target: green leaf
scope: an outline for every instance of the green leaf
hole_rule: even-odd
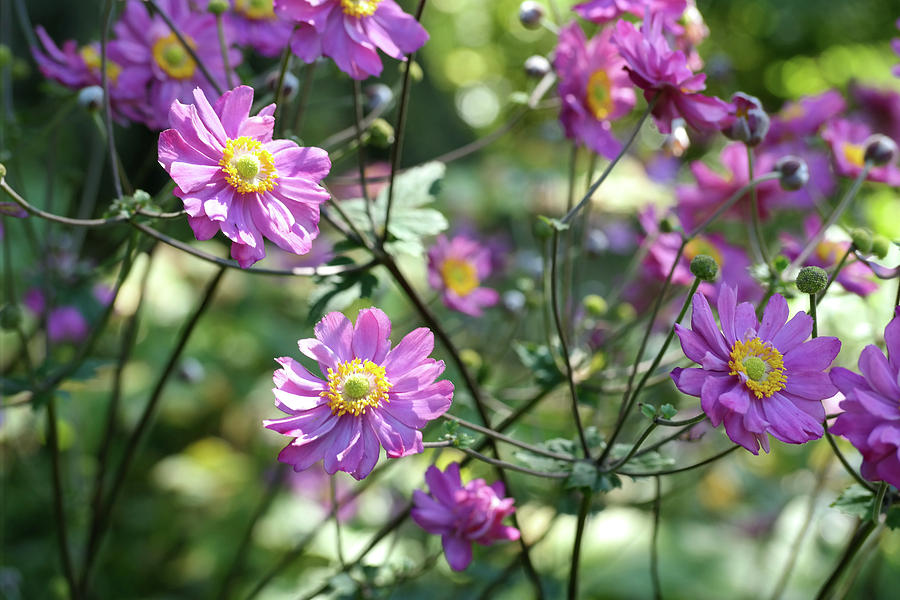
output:
[[[547,346],[529,342],[518,342],[514,344],[514,349],[520,360],[527,369],[531,370],[534,375],[536,382],[545,387],[550,387],[563,380],[562,374],[557,367],[549,348]]]
[[[663,418],[670,420],[676,415],[678,411],[672,404],[667,403],[660,406],[660,412]]]
[[[548,217],[543,215],[538,215],[538,219],[539,219],[554,230],[561,232],[569,229],[570,227],[568,223],[563,223],[560,219]]]
[[[874,502],[874,494],[869,490],[858,484],[853,484],[842,492],[840,496],[829,506],[836,508],[846,514],[864,519],[868,518],[872,515]]]
[[[891,530],[900,528],[900,506],[894,506],[891,507],[887,514],[885,523]]]
[[[656,406],[652,404],[648,403],[641,403],[640,408],[642,414],[649,419],[652,419],[656,417],[658,412]]]
[[[598,478],[598,472],[596,467],[592,462],[584,461],[574,462],[570,476],[566,479],[564,488],[568,489],[579,488],[592,488],[593,490]]]

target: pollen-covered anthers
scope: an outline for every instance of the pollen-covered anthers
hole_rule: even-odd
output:
[[[186,48],[174,33],[172,33],[164,37],[159,38],[153,45],[152,54],[158,66],[171,77],[175,79],[187,79],[193,76],[196,69],[196,63]],[[191,48],[195,49],[196,45],[191,38],[185,36],[185,40]]]
[[[345,14],[355,17],[367,17],[373,15],[376,11],[381,0],[341,0],[341,8]]]
[[[235,0],[234,5],[234,10],[249,19],[256,20],[263,20],[274,19],[275,15],[273,5],[274,0]]]
[[[337,371],[331,368],[328,369],[328,389],[320,393],[321,397],[327,399],[333,414],[339,416],[349,413],[357,417],[364,414],[369,407],[378,408],[382,402],[389,402],[388,393],[392,385],[387,379],[384,368],[368,360],[363,361],[357,358],[350,361],[339,363]]]
[[[460,296],[465,296],[472,292],[480,283],[475,265],[471,262],[466,260],[454,258],[447,258],[440,267],[440,271],[444,284],[451,290]]]
[[[587,86],[586,92],[587,102],[594,116],[599,120],[606,119],[612,113],[614,106],[612,95],[612,85],[606,71],[600,68],[590,76]]]
[[[730,354],[730,360],[728,364],[731,370],[730,375],[744,374],[747,378],[746,385],[759,399],[771,397],[774,393],[784,388],[787,377],[784,373],[783,357],[781,353],[768,342],[764,342],[758,338],[754,338],[746,342],[739,340],[735,342]]]
[[[844,157],[848,162],[858,167],[862,168],[865,163],[865,150],[863,145],[846,142],[842,145],[842,149]]]
[[[244,193],[250,193],[270,191],[277,185],[277,172],[272,154],[263,148],[261,142],[242,136],[235,139],[227,140],[223,155],[219,162],[225,172],[227,182],[239,192]]]
[[[79,50],[79,54],[84,61],[86,67],[93,72],[99,74],[102,62],[100,53],[92,46],[84,46]],[[107,76],[112,83],[115,83],[121,71],[121,66],[110,60],[107,55],[106,62],[106,72]]]

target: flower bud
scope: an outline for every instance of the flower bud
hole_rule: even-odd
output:
[[[519,10],[519,19],[522,25],[528,29],[536,29],[539,27],[544,16],[544,10],[542,5],[534,1],[526,1],[521,3]]]
[[[716,280],[718,272],[718,265],[714,258],[710,256],[702,254],[698,254],[691,260],[690,267],[691,273],[701,280],[709,282]]]
[[[809,179],[809,171],[806,162],[801,158],[795,156],[789,155],[778,160],[774,167],[774,171],[780,174],[779,182],[782,188],[789,191],[797,190],[805,186]]]
[[[103,88],[95,85],[83,88],[78,92],[77,97],[78,104],[89,111],[98,111],[103,105]]]
[[[525,73],[530,77],[537,79],[543,78],[545,76],[549,73],[552,67],[548,59],[541,55],[534,55],[525,60],[524,67]]]
[[[411,65],[409,62],[403,62],[399,65],[401,73],[403,74],[408,67],[410,71],[410,79],[415,82],[419,82],[424,78],[424,73],[418,61],[411,61]]]
[[[686,128],[684,119],[679,117],[672,120],[671,127],[671,133],[666,136],[663,142],[663,147],[666,152],[672,156],[679,157],[683,155],[690,146],[690,138]]]
[[[527,299],[524,293],[518,290],[508,290],[502,294],[502,302],[505,309],[514,314],[520,313],[525,307]]]
[[[607,312],[609,307],[607,301],[602,297],[596,294],[592,294],[585,297],[582,302],[585,308],[590,315],[594,317],[603,317]]]
[[[762,142],[768,132],[770,120],[761,103],[757,98],[738,91],[732,96],[731,100],[735,107],[734,120],[722,130],[723,134],[730,139],[742,142],[749,146],[755,146]]]
[[[870,230],[863,228],[855,228],[849,233],[853,244],[857,249],[866,254],[870,253],[872,251],[873,239],[872,233]]]
[[[370,112],[381,108],[392,101],[393,97],[393,93],[390,87],[382,83],[375,83],[365,87],[364,92],[366,99],[366,109]]]
[[[5,177],[7,173],[7,169],[3,163],[0,163],[0,178],[1,178]]]
[[[538,218],[534,221],[533,228],[533,233],[536,239],[541,240],[551,239],[553,232],[553,226],[543,218]]]
[[[669,233],[677,231],[681,228],[680,227],[675,219],[671,216],[667,216],[660,220],[659,225],[659,231],[662,233]]]
[[[796,278],[796,286],[801,293],[808,294],[814,294],[819,292],[826,287],[828,280],[828,276],[824,269],[816,266],[806,266],[801,269]]]
[[[873,134],[864,143],[864,160],[875,166],[882,166],[893,162],[897,155],[898,149],[897,144],[890,138],[881,134]]]
[[[780,255],[775,256],[772,263],[775,270],[779,272],[783,272],[789,265],[790,261],[787,257],[782,254],[778,254]]]
[[[228,0],[210,0],[208,4],[207,11],[215,15],[221,15],[228,11],[230,7]]]
[[[285,72],[282,87],[281,100],[283,101],[292,99],[299,89],[299,81],[296,76],[289,72]],[[275,94],[279,75],[278,71],[273,71],[265,78],[265,86]]]
[[[368,144],[380,148],[386,148],[392,145],[395,140],[395,134],[393,126],[384,119],[379,118],[373,121],[368,131],[369,135]]]
[[[6,304],[0,310],[0,328],[7,330],[15,330],[20,326],[22,319],[22,312],[19,306],[12,304]]]
[[[885,236],[876,234],[873,237],[871,252],[879,259],[884,259],[887,255],[889,251],[891,243],[889,239]]]

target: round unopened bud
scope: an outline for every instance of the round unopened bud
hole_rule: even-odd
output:
[[[594,317],[603,317],[607,312],[609,307],[607,301],[602,297],[596,294],[592,294],[585,297],[582,302],[585,308],[590,315]]]
[[[864,160],[875,166],[882,166],[893,162],[898,152],[898,148],[893,139],[881,134],[874,134],[868,138],[864,143]]]
[[[749,146],[755,146],[762,142],[769,130],[770,120],[760,101],[756,97],[745,94],[741,92],[737,92],[731,97],[732,103],[735,107],[735,114],[732,122],[721,131],[728,138],[742,142]]]
[[[502,302],[505,309],[512,313],[520,313],[525,307],[527,299],[524,293],[518,290],[508,290],[502,294]]]
[[[207,11],[215,15],[221,15],[228,11],[230,7],[228,0],[210,0],[208,4]]]
[[[661,233],[670,233],[678,230],[679,226],[676,220],[671,216],[667,216],[660,220],[659,225],[659,229]]]
[[[380,148],[386,148],[392,145],[395,140],[395,134],[393,126],[384,119],[378,117],[371,125],[368,131],[369,133],[368,144]]]
[[[524,27],[530,29],[538,29],[544,16],[544,9],[542,5],[534,1],[523,1],[519,8],[519,20]]]
[[[80,90],[77,95],[77,100],[80,106],[81,106],[89,111],[95,111],[100,109],[103,105],[103,89],[99,86],[88,86]]]
[[[828,280],[828,276],[825,270],[816,266],[806,266],[801,269],[798,274],[796,280],[796,286],[801,293],[810,294],[818,293],[826,287]]]
[[[11,304],[7,304],[0,309],[0,327],[5,330],[15,330],[20,326],[22,319],[22,312],[19,306]]]
[[[2,178],[6,176],[7,172],[7,170],[4,164],[0,163],[0,178]]]
[[[405,72],[406,69],[409,68],[410,77],[412,81],[416,82],[420,82],[424,77],[424,73],[420,65],[417,61],[412,61],[411,64],[407,62],[400,63],[400,68],[401,72]]]
[[[533,228],[533,235],[539,240],[546,240],[553,236],[553,228],[544,218],[538,218],[534,221]]]
[[[865,228],[855,228],[849,233],[853,244],[860,251],[867,254],[871,252],[873,243],[873,239],[872,232]]]
[[[805,186],[809,180],[809,172],[807,164],[803,159],[795,156],[789,155],[778,160],[774,167],[774,171],[779,173],[780,176],[779,181],[782,188],[789,191],[797,190]]]
[[[779,254],[774,257],[772,264],[776,271],[781,272],[785,270],[790,264],[790,260],[786,256]]]
[[[393,97],[393,93],[390,87],[382,83],[375,83],[365,87],[364,92],[366,99],[366,109],[370,112],[381,108],[392,101]]]
[[[702,254],[698,254],[691,260],[690,267],[691,273],[701,280],[709,282],[715,280],[717,276],[719,267],[714,258],[708,255]]]
[[[538,79],[542,78],[548,74],[551,70],[551,64],[545,56],[539,55],[532,55],[524,62],[524,72],[530,77]]]
[[[0,44],[0,68],[4,67],[9,64],[13,61],[13,55],[11,50],[8,46],[4,44]]]
[[[887,237],[877,234],[873,236],[871,252],[880,259],[886,258],[890,248],[891,242]]]
[[[283,101],[292,99],[299,89],[299,81],[296,76],[289,72],[285,72],[282,84],[281,100]],[[265,82],[267,88],[275,94],[278,83],[279,74],[276,70],[267,75]]]

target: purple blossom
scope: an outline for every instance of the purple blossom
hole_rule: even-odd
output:
[[[590,0],[573,6],[573,10],[580,16],[586,20],[599,24],[613,21],[626,14],[630,14],[643,19],[648,11],[652,14],[660,13],[669,21],[673,23],[677,21],[684,12],[687,6],[687,0]]]
[[[845,177],[856,178],[861,172],[864,165],[865,143],[872,132],[868,126],[862,122],[843,119],[834,119],[826,125],[821,137],[831,146],[833,164],[838,174]],[[875,167],[870,170],[866,179],[870,181],[887,183],[892,186],[900,186],[900,169],[894,164],[888,164],[883,166]]]
[[[701,293],[694,294],[692,306],[691,330],[676,324],[675,329],[686,356],[702,366],[698,368],[675,368],[671,375],[679,391],[701,398],[701,407],[716,428],[723,422],[728,438],[755,454],[770,450],[767,433],[786,443],[799,444],[822,437],[825,412],[821,402],[838,392],[825,372],[840,350],[841,342],[835,337],[820,337],[806,341],[812,330],[813,319],[800,311],[789,322],[787,301],[777,293],[768,302],[761,322],[757,321],[754,308],[750,303],[737,304],[734,289],[724,287],[719,295],[718,309],[721,328],[717,327],[707,300]]]
[[[232,0],[233,10],[225,15],[236,35],[237,44],[245,46],[249,46],[261,54],[268,57],[274,57],[282,53],[289,42],[293,31],[293,25],[287,21],[278,17],[274,10],[274,0]]]
[[[171,29],[159,15],[150,16],[146,3],[137,0],[128,0],[120,19],[113,27],[126,68],[135,68],[141,71],[149,84],[141,88],[142,96],[139,118],[151,129],[160,130],[166,127],[170,106],[174,100],[188,101],[194,88],[200,87],[207,96],[216,96],[215,89]],[[192,13],[187,0],[158,0],[158,4],[172,20],[215,79],[220,83],[225,81],[225,68],[220,50],[215,18],[211,13]],[[240,63],[242,57],[238,51],[229,49],[229,63],[233,67]],[[234,39],[229,30],[227,39]]]
[[[481,478],[475,479],[463,485],[461,481],[459,463],[453,462],[442,473],[434,464],[426,471],[425,480],[429,487],[429,494],[417,489],[413,493],[412,519],[427,532],[441,536],[445,556],[451,568],[456,571],[464,570],[472,560],[472,542],[487,546],[497,541],[518,540],[521,534],[516,528],[503,525],[502,520],[515,511],[513,497],[504,498],[505,488],[499,481],[489,485]]]
[[[453,384],[446,380],[434,381],[444,370],[444,362],[429,358],[434,346],[433,334],[428,328],[419,328],[404,337],[396,347],[390,347],[391,321],[380,309],[361,309],[354,326],[347,317],[338,312],[329,313],[315,327],[315,337],[298,341],[300,352],[318,362],[323,379],[311,373],[292,357],[276,358],[283,367],[274,373],[276,406],[290,417],[264,421],[265,427],[294,438],[278,456],[278,461],[294,465],[294,471],[302,471],[322,459],[326,472],[346,471],[358,480],[367,476],[376,465],[382,445],[391,459],[423,452],[421,428],[447,411],[452,401]]]
[[[788,140],[801,139],[816,135],[825,123],[843,112],[846,107],[846,102],[837,90],[829,90],[818,95],[805,97],[793,102],[786,103],[778,113],[772,117],[766,143],[775,144]]]
[[[330,172],[330,161],[325,151],[315,147],[301,147],[291,140],[272,140],[275,104],[264,107],[254,118],[249,116],[254,90],[246,85],[225,93],[212,107],[201,89],[194,89],[194,104],[172,103],[170,117],[172,128],[161,133],[159,140],[159,162],[177,184],[174,194],[183,201],[190,225],[199,240],[210,239],[219,230],[232,241],[231,254],[244,269],[265,256],[264,237],[284,250],[296,254],[307,254],[318,234],[319,205],[330,197],[318,183]]]
[[[894,52],[898,55],[900,55],[900,38],[893,38],[891,41],[891,46]],[[898,64],[893,67],[892,72],[896,77],[900,77],[900,64]],[[900,29],[900,19],[898,19],[895,24],[896,28]]]
[[[836,281],[847,291],[864,297],[875,291],[879,286],[871,279],[871,271],[863,264],[855,260],[852,253],[847,262],[838,274]],[[827,270],[834,268],[852,244],[848,241],[840,242],[823,238],[801,266],[817,266]],[[806,242],[813,239],[818,233],[822,224],[821,219],[813,213],[805,218],[803,224],[804,235],[802,240],[787,233],[782,233],[780,238],[785,256],[792,260],[799,256]]]
[[[444,304],[451,309],[473,316],[481,316],[484,308],[495,305],[499,300],[499,293],[492,288],[481,287],[481,283],[492,273],[491,252],[488,247],[473,239],[463,235],[457,235],[449,239],[441,234],[428,252],[428,281],[432,288],[441,292]]]
[[[850,93],[861,110],[860,117],[875,131],[881,132],[894,140],[900,140],[900,93],[889,89],[881,89],[855,84],[850,87]]]
[[[560,118],[567,137],[610,159],[614,158],[621,150],[621,144],[611,132],[611,122],[629,112],[635,104],[635,95],[627,74],[623,69],[624,61],[610,42],[611,30],[607,28],[588,42],[578,23],[571,23],[560,31],[558,45],[555,52],[554,65],[559,77],[558,91],[563,103]]]
[[[861,476],[871,481],[883,481],[900,488],[900,383],[900,308],[896,308],[894,317],[886,327],[884,335],[887,352],[887,359],[876,345],[868,345],[860,354],[858,365],[861,375],[842,367],[835,367],[830,371],[831,380],[845,397],[839,405],[843,411],[838,417],[831,431],[848,439],[862,454]]]
[[[633,82],[644,91],[644,97],[649,102],[657,98],[652,113],[661,133],[670,133],[672,120],[680,116],[694,128],[701,131],[718,130],[729,115],[730,105],[718,98],[705,96],[697,93],[705,89],[705,74],[693,74],[683,51],[672,49],[662,32],[664,21],[661,14],[653,14],[641,27],[640,31],[630,22],[618,20],[612,40],[627,63],[626,69]]]
[[[68,342],[75,343],[79,342],[86,338],[88,333],[88,324],[81,312],[77,307],[67,305],[58,307],[51,310],[47,317],[47,334],[50,341],[56,343]]]
[[[298,25],[291,40],[291,50],[304,62],[311,63],[320,56],[327,56],[333,59],[339,68],[353,78],[360,80],[381,74],[382,64],[377,49],[396,59],[403,60],[406,55],[419,49],[428,39],[428,34],[415,18],[403,11],[394,0],[275,0],[275,8],[279,16]]]

